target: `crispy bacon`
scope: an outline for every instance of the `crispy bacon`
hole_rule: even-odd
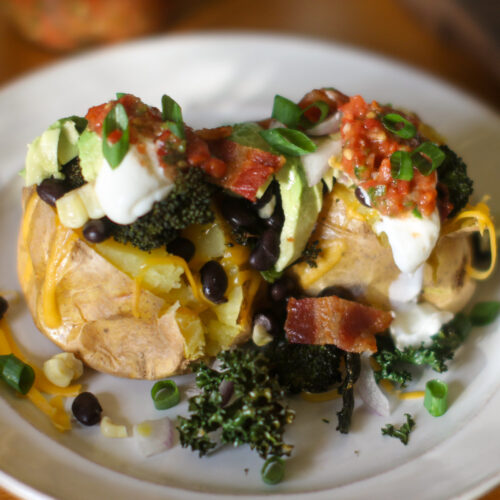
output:
[[[211,153],[216,157],[224,162],[227,168],[227,172],[225,176],[219,180],[219,184],[253,202],[256,200],[256,194],[259,188],[266,182],[270,175],[279,170],[285,164],[285,158],[282,156],[263,151],[259,149],[242,145],[228,139],[214,141],[209,143]]]
[[[332,344],[348,352],[360,353],[365,351],[377,352],[375,334],[386,330],[392,321],[391,313],[333,296],[325,297],[297,299],[292,298],[288,300],[285,328],[288,341],[293,343],[323,345]]]

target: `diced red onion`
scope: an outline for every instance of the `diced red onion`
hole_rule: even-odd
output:
[[[328,162],[331,157],[340,155],[341,151],[341,139],[337,140],[327,140],[320,144],[314,153],[307,154],[302,156],[301,159],[306,175],[308,181],[308,185],[311,187],[317,184],[330,167]]]
[[[315,126],[307,130],[307,134],[313,136],[319,136],[331,134],[338,132],[340,130],[341,118],[341,114],[338,110],[337,112],[333,114],[322,122]]]
[[[133,434],[135,439],[142,454],[146,457],[153,456],[169,449],[174,445],[175,438],[174,429],[174,425],[168,417],[156,420],[147,420],[133,426]]]
[[[367,406],[381,416],[389,416],[391,412],[390,402],[387,397],[382,391],[375,380],[373,369],[371,367],[369,357],[365,356],[361,356],[361,371],[360,376],[355,386],[358,394]]]

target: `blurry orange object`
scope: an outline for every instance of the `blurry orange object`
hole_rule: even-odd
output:
[[[163,28],[173,12],[174,0],[2,0],[3,7],[11,20],[26,38],[48,48],[58,50],[70,50],[97,43],[116,41],[158,31]]]

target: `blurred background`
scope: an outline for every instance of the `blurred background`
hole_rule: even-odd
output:
[[[1,0],[0,5],[0,85],[5,84],[26,72],[102,44],[118,43],[122,40],[161,33],[186,32],[197,30],[261,30],[315,37],[374,51],[419,67],[447,80],[484,100],[491,106],[500,109],[500,0],[315,0],[307,2],[303,0]]]
[[[417,67],[443,79],[484,101],[491,108],[500,110],[500,0],[192,0],[0,0],[0,87],[31,71],[105,44],[119,43],[124,40],[165,33],[185,33],[202,30],[236,30],[276,32],[317,38],[336,43],[346,44],[381,54]],[[486,496],[484,500],[500,500],[500,487]],[[0,488],[0,500],[15,498]]]

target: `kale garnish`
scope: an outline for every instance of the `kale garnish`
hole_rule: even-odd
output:
[[[398,428],[391,424],[387,424],[384,428],[381,429],[382,434],[397,438],[405,445],[407,445],[409,439],[409,435],[415,426],[415,422],[410,414],[405,413],[406,419],[407,421]]]
[[[196,384],[202,390],[200,394],[191,398],[189,402],[190,418],[178,416],[181,445],[198,451],[201,457],[218,445],[217,441],[213,439],[216,433],[220,433],[220,440],[223,444],[230,443],[236,446],[247,444],[258,452],[261,457],[290,455],[293,447],[283,442],[284,426],[294,420],[294,412],[282,403],[284,392],[275,376],[270,373],[269,360],[261,351],[241,348],[230,351],[225,351],[216,356],[220,363],[220,370],[216,370],[203,363],[194,365],[193,369],[196,374]],[[219,387],[223,380],[234,383],[234,391],[231,400],[224,406]]]
[[[360,354],[345,352],[345,364],[346,374],[344,380],[338,390],[342,396],[343,402],[343,408],[337,413],[338,419],[338,423],[337,430],[345,434],[349,432],[354,404],[354,385],[359,377],[361,369]]]
[[[404,369],[405,364],[422,366],[427,365],[437,372],[447,371],[446,361],[453,359],[455,351],[465,340],[471,328],[470,320],[466,315],[459,313],[450,322],[444,325],[439,332],[432,337],[432,343],[428,346],[410,347],[400,350],[396,348],[388,336],[377,336],[378,351],[373,357],[381,368],[374,373],[377,381],[384,379],[390,380],[404,387],[412,378],[411,373]]]

